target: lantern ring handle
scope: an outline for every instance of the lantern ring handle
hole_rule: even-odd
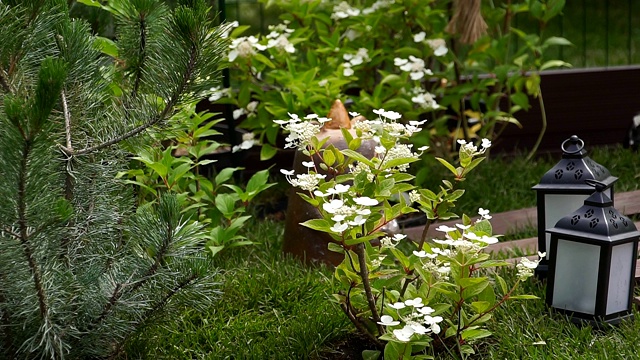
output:
[[[567,139],[561,144],[561,150],[567,154],[575,154],[579,153],[583,150],[584,146],[584,141],[575,135],[574,135]],[[567,150],[566,146],[568,142],[574,142],[578,144],[577,149],[572,151]]]

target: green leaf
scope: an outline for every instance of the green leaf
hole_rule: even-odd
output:
[[[368,166],[373,167],[374,165],[371,161],[361,154],[356,151],[349,149],[345,149],[340,151],[346,156],[352,159],[365,164]]]
[[[490,302],[486,301],[476,301],[471,303],[471,306],[476,313],[482,313],[489,309],[492,305]]]
[[[393,159],[384,163],[384,165],[381,170],[389,169],[400,166],[401,165],[408,164],[419,160],[415,158],[405,157],[401,158]]]
[[[232,216],[236,209],[235,207],[236,199],[237,198],[230,194],[217,194],[215,201],[215,205],[218,210],[228,219]]]
[[[365,360],[376,360],[380,358],[381,352],[378,350],[364,350],[362,353],[362,359]]]
[[[209,246],[207,247],[211,253],[211,256],[214,256],[225,248],[224,244],[219,246]]]
[[[103,6],[99,1],[95,0],[77,0],[78,3],[81,3],[88,6],[95,7],[103,8]]]
[[[467,341],[488,337],[492,335],[493,334],[489,331],[484,329],[466,329],[462,331],[461,335],[462,339],[463,339]]]
[[[251,216],[240,216],[240,217],[233,219],[229,225],[227,229],[229,231],[236,231],[240,229],[245,222],[251,218]]]
[[[482,292],[489,284],[489,279],[482,277],[477,278],[462,278],[457,280],[456,283],[464,289],[462,294],[464,299],[468,299]]]
[[[250,178],[247,184],[246,188],[246,192],[252,194],[262,191],[268,180],[269,174],[268,168],[257,172]]]
[[[511,94],[510,98],[513,103],[521,107],[526,110],[529,108],[529,100],[526,94],[522,92],[518,92]]]
[[[550,61],[546,61],[540,68],[540,71],[546,70],[551,68],[562,67],[571,67],[573,66],[569,63],[559,60],[548,60]]]
[[[509,300],[535,300],[540,298],[538,296],[532,295],[522,294],[524,295],[515,295],[509,296]]]
[[[326,232],[330,232],[329,228],[330,229],[332,225],[330,222],[324,219],[312,219],[306,221],[302,223],[300,223],[300,225],[319,231]]]
[[[456,176],[458,176],[458,172],[454,166],[449,163],[449,162],[442,158],[436,157],[436,161],[437,160],[453,173]]]
[[[572,46],[573,44],[568,39],[561,37],[552,36],[545,40],[543,44],[543,47],[554,46]],[[560,60],[556,60],[554,61],[558,61]]]
[[[508,291],[507,285],[504,279],[500,276],[496,274],[495,275],[495,279],[498,284],[499,285],[503,295],[505,295],[509,292]]]
[[[474,231],[474,232],[486,234],[487,236],[491,236],[493,234],[492,231],[493,231],[491,223],[487,220],[485,219],[475,223],[473,227]]]
[[[228,180],[232,177],[234,172],[238,170],[242,170],[244,168],[236,168],[226,167],[228,168],[223,168],[216,176],[214,181],[216,185],[220,185]]]
[[[268,160],[274,157],[277,153],[278,149],[275,147],[269,144],[265,143],[266,144],[262,144],[260,154],[260,160],[263,161]]]
[[[399,75],[395,74],[388,74],[381,80],[380,85],[387,83],[393,84],[397,84],[404,81]]]
[[[506,266],[510,265],[510,263],[503,260],[488,260],[483,262],[477,267],[479,268],[490,268],[497,267]]]
[[[332,150],[334,148],[331,144],[329,147],[325,149],[322,153],[322,157],[325,164],[330,167],[334,165],[336,160],[336,158]]]
[[[237,37],[250,28],[250,26],[248,25],[241,25],[237,27],[230,33],[229,37],[233,39],[237,38]]]
[[[117,58],[119,53],[118,48],[116,43],[110,39],[103,37],[99,36],[95,36],[93,45],[95,49],[96,49],[104,54],[108,55],[114,58]]]
[[[328,245],[328,250],[332,251],[333,252],[345,254],[344,248],[340,245],[336,243],[332,242],[329,242]]]
[[[257,53],[253,55],[253,57],[254,59],[264,64],[273,69],[274,68],[276,67],[267,57],[259,53]]]

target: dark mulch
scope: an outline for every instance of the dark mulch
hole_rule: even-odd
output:
[[[365,350],[372,350],[376,349],[375,344],[367,337],[358,333],[350,333],[327,344],[326,350],[318,354],[313,360],[362,360],[362,352]]]

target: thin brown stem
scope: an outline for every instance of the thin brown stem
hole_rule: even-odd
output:
[[[536,153],[541,143],[547,128],[547,120],[543,97],[540,85],[538,87],[538,97],[541,113],[542,127],[538,135],[538,137],[534,146],[526,157],[525,162],[530,161]]]
[[[381,320],[378,311],[377,312],[375,301],[371,287],[369,276],[369,272],[367,266],[365,250],[365,247],[363,243],[356,244],[356,254],[358,255],[358,259],[360,267],[360,276],[362,280],[369,308],[372,314],[372,319],[376,324],[378,331],[380,335],[384,334],[384,328],[379,323]]]
[[[364,325],[359,322],[355,315],[350,312],[346,305],[342,302],[341,307],[343,311],[347,316],[348,318],[361,333],[368,337],[371,341],[375,343],[376,347],[380,350],[384,350],[384,344],[367,330]]]
[[[65,122],[66,147],[68,149],[72,151],[73,151],[73,149],[71,141],[71,116],[68,108],[68,104],[66,99],[66,95],[64,90],[62,90],[61,93],[61,97],[62,101],[63,111]]]

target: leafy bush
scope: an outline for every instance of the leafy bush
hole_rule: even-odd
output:
[[[281,23],[270,27],[270,33],[253,36],[242,36],[248,26],[238,26],[230,35],[232,40],[228,56],[235,88],[218,90],[210,97],[213,102],[232,104],[237,108],[233,116],[242,121],[240,126],[255,132],[262,143],[262,158],[274,156],[280,130],[271,123],[272,118],[286,118],[288,113],[306,113],[325,114],[334,99],[350,100],[350,110],[364,114],[380,108],[392,109],[403,113],[406,119],[417,120],[429,119],[430,131],[416,137],[414,141],[419,145],[429,144],[444,157],[455,151],[455,139],[470,141],[485,138],[495,140],[507,124],[520,125],[515,117],[519,111],[528,109],[530,96],[540,97],[540,70],[570,65],[544,56],[547,49],[570,44],[566,39],[554,36],[546,37],[514,28],[511,22],[515,14],[526,13],[542,28],[563,9],[564,1],[525,0],[516,2],[504,2],[495,7],[476,0],[458,6],[456,1],[363,1],[356,6],[344,1],[302,0],[267,0],[267,6],[277,6],[282,12]]]

